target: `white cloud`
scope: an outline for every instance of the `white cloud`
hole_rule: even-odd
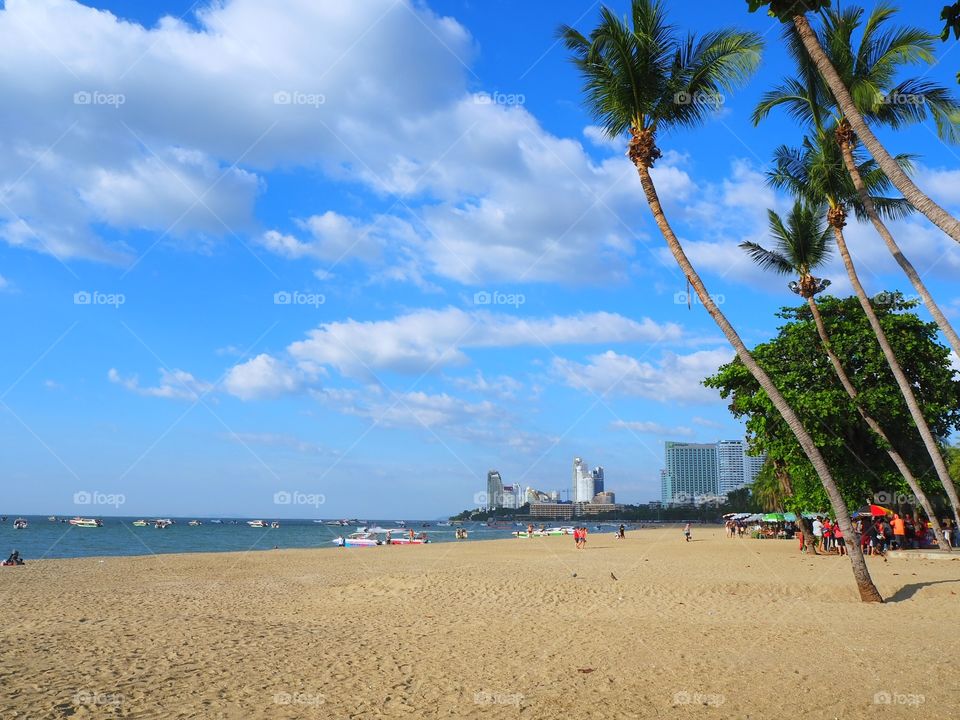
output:
[[[309,332],[307,339],[290,344],[287,351],[305,371],[314,372],[323,365],[335,366],[341,374],[369,378],[372,373],[381,370],[415,373],[466,362],[465,349],[476,348],[535,347],[591,343],[678,341],[683,336],[680,327],[672,324],[661,325],[647,318],[637,321],[612,313],[595,313],[534,319],[484,312],[467,312],[453,307],[440,310],[418,310],[391,320],[377,321],[345,321],[326,323]]]
[[[950,356],[951,366],[955,373],[960,374],[960,357],[955,352],[951,351]]]
[[[254,358],[231,368],[224,380],[223,385],[227,392],[243,400],[273,397],[283,394],[295,392],[302,386],[304,379],[301,373],[267,354],[260,354]]]
[[[918,165],[915,180],[918,186],[926,192],[939,203],[946,206],[960,206],[960,169],[934,168]]]
[[[623,429],[642,434],[648,434],[660,436],[676,436],[689,437],[694,434],[691,428],[683,426],[666,426],[659,423],[648,421],[629,421],[617,420],[610,425],[616,429]]]
[[[194,377],[191,373],[177,369],[172,370],[160,369],[160,384],[152,387],[141,386],[136,375],[124,378],[114,367],[108,371],[108,379],[112,382],[120,385],[131,391],[144,396],[183,400],[198,400],[212,391],[214,386],[212,384]]]
[[[5,291],[10,289],[10,284],[8,280],[2,275],[0,275],[0,292]]]
[[[473,377],[461,377],[452,379],[454,384],[469,391],[505,399],[513,399],[524,386],[514,378],[506,375],[502,375],[488,378],[479,369]]]
[[[554,375],[568,386],[602,396],[623,396],[640,397],[660,402],[699,403],[715,402],[719,397],[715,390],[702,387],[701,380],[714,373],[722,364],[732,361],[733,350],[718,349],[699,351],[684,356],[665,352],[657,364],[647,362],[611,351],[589,357],[586,365],[563,358],[554,358],[551,369]]]

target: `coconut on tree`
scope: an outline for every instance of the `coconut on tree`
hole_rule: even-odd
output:
[[[788,425],[819,476],[846,536],[855,537],[848,509],[825,460],[804,425],[768,375],[753,358],[742,339],[709,294],[704,283],[690,261],[666,217],[650,171],[662,154],[656,143],[660,133],[673,129],[697,127],[709,116],[724,94],[741,85],[759,66],[762,42],[758,34],[732,29],[717,30],[698,37],[691,34],[681,38],[666,19],[663,4],[655,0],[632,0],[630,17],[622,19],[606,6],[600,10],[600,22],[587,36],[567,25],[558,31],[583,79],[586,106],[612,139],[630,135],[627,154],[637,170],[646,199],[658,227],[684,275],[706,309]],[[882,597],[874,585],[859,547],[851,547],[850,561],[862,601],[882,602]]]
[[[828,87],[856,136],[862,141],[884,172],[903,195],[912,205],[955,241],[960,242],[960,221],[935,202],[914,183],[905,170],[878,140],[871,129],[809,22],[807,12],[814,12],[823,15],[831,5],[830,0],[746,0],[751,12],[769,6],[769,14],[786,23],[792,23],[804,48]]]
[[[855,6],[825,12],[823,30],[817,34],[820,43],[847,87],[860,113],[871,122],[897,129],[932,118],[939,138],[946,143],[960,143],[960,101],[945,87],[922,77],[896,80],[905,65],[935,63],[934,48],[937,37],[917,27],[889,27],[896,10],[881,3],[864,19],[864,10]],[[856,137],[850,124],[809,57],[795,29],[789,25],[782,34],[797,67],[797,76],[787,78],[764,95],[754,112],[753,119],[756,125],[776,108],[782,108],[812,132],[821,132],[826,125],[833,124],[845,167],[850,174],[865,213],[914,287],[955,353],[960,357],[960,337],[927,288],[920,275],[901,249],[875,206],[855,159]],[[859,30],[859,42],[853,40]]]
[[[746,241],[740,245],[759,267],[784,275],[797,275],[797,280],[789,282],[789,288],[807,302],[824,350],[844,390],[854,403],[859,414],[880,440],[883,447],[932,523],[939,547],[943,550],[950,550],[950,543],[944,538],[932,505],[908,465],[880,424],[867,411],[859,401],[859,393],[834,350],[815,296],[831,284],[829,279],[817,277],[814,273],[830,259],[832,231],[824,221],[825,211],[797,199],[785,222],[775,210],[768,210],[770,234],[774,242],[772,250],[765,248],[757,243]]]
[[[826,221],[831,230],[853,290],[872,328],[951,505],[955,521],[960,525],[960,501],[942,455],[940,445],[923,413],[913,384],[904,372],[860,279],[845,239],[844,228],[847,223],[848,209],[852,208],[859,217],[864,217],[865,211],[851,177],[842,164],[839,146],[832,140],[833,132],[824,128],[811,137],[804,138],[802,149],[796,149],[782,146],[775,151],[774,167],[768,173],[768,181],[776,188],[783,189],[813,205],[826,208]],[[909,211],[909,205],[903,198],[887,197],[880,194],[889,188],[890,180],[870,159],[859,163],[859,174],[871,189],[871,199],[877,211],[892,219]],[[902,156],[897,161],[909,167],[909,159]]]

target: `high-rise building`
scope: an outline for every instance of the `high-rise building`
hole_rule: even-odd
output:
[[[571,502],[591,502],[595,494],[594,487],[594,478],[585,461],[579,457],[575,457],[573,462],[572,495]]]
[[[594,483],[594,492],[595,494],[604,492],[604,468],[601,466],[596,466],[591,473]]]
[[[745,468],[744,443],[739,440],[729,440],[717,442],[718,470],[718,494],[725,495],[743,486],[745,482]]]
[[[699,444],[668,441],[665,445],[665,469],[661,471],[661,498],[664,503],[688,503],[711,502],[753,482],[766,459],[764,455],[758,456],[746,455],[747,445],[743,440],[727,440],[709,444]]]
[[[495,470],[489,470],[487,478],[487,488],[485,509],[490,510],[503,507],[503,500],[504,488],[501,476],[499,472]]]
[[[667,441],[665,445],[665,471],[668,477],[669,495],[664,494],[661,500],[665,503],[679,503],[692,502],[696,497],[704,495],[716,495],[718,483],[718,456],[716,443],[703,444]],[[668,488],[662,486],[662,491]]]
[[[503,485],[502,502],[500,507],[507,509],[518,509],[523,505],[522,492],[519,485]]]

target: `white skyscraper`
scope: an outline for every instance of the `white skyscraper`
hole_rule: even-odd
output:
[[[574,457],[573,472],[572,502],[591,502],[595,494],[594,485],[594,476],[588,468],[587,464],[581,457]]]
[[[745,469],[744,444],[741,440],[733,441],[719,441],[717,445],[718,467],[718,494],[725,495],[743,486],[746,478]]]

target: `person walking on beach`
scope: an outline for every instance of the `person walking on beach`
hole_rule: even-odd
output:
[[[687,522],[683,528],[683,532],[686,542],[691,542],[691,523]]]
[[[622,524],[620,524],[618,532],[618,535],[619,539],[625,539],[625,526]]]
[[[576,549],[580,549],[580,534],[581,532],[580,527],[575,527],[573,532],[573,536],[575,543]]]
[[[814,537],[814,548],[815,552],[820,552],[823,548],[823,533],[824,527],[819,517],[816,517],[813,523],[812,529]]]

